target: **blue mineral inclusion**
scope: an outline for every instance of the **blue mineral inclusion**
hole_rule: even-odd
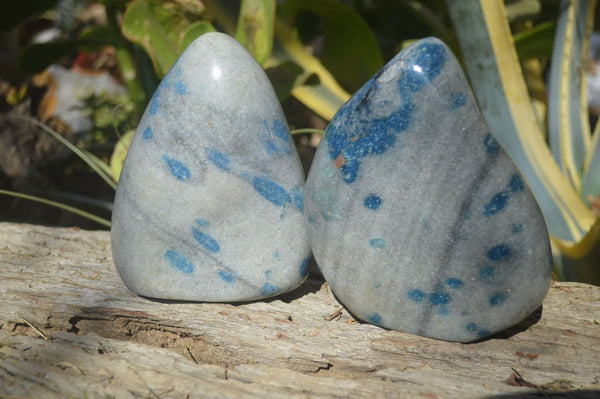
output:
[[[509,199],[514,195],[524,190],[525,185],[520,175],[514,173],[511,177],[510,181],[505,190],[502,191],[493,196],[489,203],[484,206],[483,214],[487,217],[493,216],[505,208],[507,204]]]
[[[518,233],[522,232],[524,228],[523,226],[524,225],[519,223],[517,224],[513,224],[512,227],[512,232],[514,233]]]
[[[264,177],[257,176],[253,178],[252,182],[255,190],[262,196],[269,201],[276,205],[280,206],[284,206],[292,201],[290,194],[283,187],[276,183]]]
[[[301,263],[299,271],[300,277],[304,277],[308,274],[309,270],[309,267],[310,257],[306,257]]]
[[[231,161],[229,155],[225,153],[219,151],[215,149],[207,149],[207,154],[208,160],[214,164],[215,166],[224,171],[229,171],[230,167],[230,163]]]
[[[143,139],[149,140],[149,139],[153,138],[153,132],[150,126],[149,126],[147,127],[146,127],[142,134]]]
[[[492,155],[496,155],[499,153],[500,147],[499,143],[495,140],[492,135],[488,133],[484,139],[484,146],[487,152]]]
[[[480,328],[477,324],[473,322],[469,322],[466,326],[466,329],[471,332],[475,333],[480,337],[484,337],[490,334],[491,333],[487,330]]]
[[[165,251],[164,256],[171,266],[183,273],[187,274],[191,274],[194,270],[194,266],[190,260],[185,256],[173,250],[169,249]]]
[[[378,313],[371,313],[367,318],[367,319],[370,323],[377,324],[377,325],[381,324],[382,318],[380,314]]]
[[[174,82],[174,86],[175,90],[178,94],[183,95],[187,93],[187,88],[185,84],[182,81],[178,80]]]
[[[364,201],[364,206],[367,208],[372,210],[376,210],[380,208],[382,201],[382,200],[378,195],[372,194],[368,196],[367,196]]]
[[[467,103],[468,97],[465,93],[458,93],[453,96],[452,103],[452,109],[454,110],[459,108],[463,106]]]
[[[224,281],[228,283],[233,283],[236,279],[235,275],[232,273],[226,270],[222,269],[223,270],[219,270],[218,274],[220,278]]]
[[[291,192],[294,204],[300,211],[302,214],[304,210],[304,190],[300,187],[296,187],[291,190]]]
[[[159,106],[160,105],[158,97],[159,97],[159,93],[158,90],[152,98],[150,105],[149,111],[151,115],[155,115],[158,112]]]
[[[371,239],[369,243],[372,248],[379,249],[383,248],[385,245],[385,240],[382,238],[373,238],[375,239]]]
[[[289,131],[285,124],[280,120],[273,120],[271,127],[267,121],[263,121],[263,125],[267,133],[264,137],[266,149],[269,154],[272,155],[279,153],[291,154],[291,150],[289,146],[290,136]]]
[[[421,302],[426,296],[425,292],[419,289],[414,289],[408,292],[408,298],[415,302]]]
[[[174,158],[169,157],[164,154],[162,158],[166,164],[169,168],[171,172],[178,180],[183,181],[188,180],[191,176],[189,168],[180,161]]]
[[[446,281],[446,285],[451,288],[459,289],[460,288],[464,285],[464,283],[461,279],[455,278],[448,278]]]
[[[487,256],[489,260],[496,261],[507,261],[511,260],[514,254],[512,248],[504,244],[500,244],[488,250]]]
[[[272,285],[268,283],[265,283],[261,289],[260,292],[260,294],[264,296],[273,295],[279,292],[280,290],[280,288],[276,286]]]
[[[329,154],[334,163],[334,167],[340,170],[343,180],[349,184],[354,182],[357,178],[361,160],[366,156],[383,154],[389,148],[396,144],[398,134],[407,129],[411,122],[415,111],[415,105],[412,100],[412,95],[423,88],[441,72],[446,62],[448,56],[445,47],[438,43],[423,43],[412,50],[404,60],[404,55],[396,61],[403,60],[406,64],[411,66],[400,75],[397,82],[400,94],[398,99],[400,103],[390,115],[384,118],[374,119],[370,108],[369,97],[379,89],[378,76],[387,71],[385,67],[366,83],[338,112],[328,127],[325,137],[329,148]]]
[[[444,305],[450,302],[451,301],[451,297],[448,293],[442,292],[434,292],[429,295],[429,300],[432,305]]]
[[[492,306],[496,306],[501,304],[505,301],[506,297],[507,296],[503,293],[495,293],[489,300],[489,304]]]
[[[192,234],[195,240],[205,248],[210,251],[216,253],[220,251],[220,247],[217,241],[209,235],[194,227],[192,227]]]

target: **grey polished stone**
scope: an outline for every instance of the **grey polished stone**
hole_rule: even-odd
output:
[[[400,53],[358,91],[334,116],[318,149],[306,185],[305,214],[313,253],[324,276],[339,299],[358,318],[389,328],[440,339],[466,342],[479,339],[504,329],[520,321],[540,305],[549,287],[551,272],[551,251],[544,221],[535,199],[514,164],[490,133],[478,110],[463,73],[450,50],[438,39],[423,39]]]
[[[114,260],[121,277],[129,288],[139,295],[157,298],[204,301],[240,301],[268,297],[291,290],[300,285],[306,277],[310,252],[302,211],[304,177],[296,150],[277,98],[265,73],[246,50],[231,37],[220,33],[208,33],[196,40],[182,55],[158,87],[140,122],[123,167],[115,199],[112,223],[112,243]]]

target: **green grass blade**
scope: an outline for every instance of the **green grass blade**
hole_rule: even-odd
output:
[[[101,225],[106,227],[110,227],[111,223],[110,221],[77,208],[61,203],[30,195],[20,193],[7,190],[0,189],[0,194],[5,195],[16,197],[41,203],[47,205],[62,209],[80,216],[93,221]]]
[[[596,219],[560,170],[543,139],[543,134],[533,111],[508,24],[503,2],[480,0],[448,1],[449,9],[461,46],[465,62],[471,83],[482,112],[491,131],[513,159],[527,180],[540,205],[550,234],[567,242],[578,242],[590,229]]]
[[[43,130],[62,143],[78,156],[87,164],[112,188],[116,190],[117,185],[110,175],[105,172],[105,166],[99,166],[98,162],[103,162],[94,157],[96,160],[92,159],[86,152],[75,145],[71,143],[47,125],[33,118],[25,116],[15,115],[15,118],[19,118],[27,121],[35,125]]]

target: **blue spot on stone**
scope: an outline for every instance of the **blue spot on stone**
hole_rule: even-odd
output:
[[[485,138],[484,141],[484,145],[486,150],[489,154],[496,155],[498,154],[500,150],[500,146],[499,144],[492,135],[488,133]]]
[[[487,256],[489,260],[496,261],[507,261],[512,258],[514,254],[512,248],[504,244],[501,244],[494,247],[488,251]]]
[[[223,270],[219,270],[218,274],[220,278],[224,281],[228,283],[233,283],[236,279],[235,275],[232,273],[226,270],[222,269]]]
[[[429,295],[429,300],[431,304],[436,305],[443,305],[448,303],[452,300],[449,294],[444,292],[435,292]]]
[[[483,337],[489,335],[490,333],[488,330],[482,329],[475,323],[474,322],[470,322],[466,325],[466,329],[471,332],[476,333],[479,337]]]
[[[301,277],[305,277],[308,274],[309,270],[310,257],[306,257],[302,262],[300,266],[299,272]]]
[[[149,110],[150,114],[154,115],[158,112],[159,106],[158,93],[156,93],[153,97],[151,101]]]
[[[336,168],[341,171],[344,181],[349,184],[355,181],[357,177],[361,158],[371,155],[380,155],[395,144],[397,135],[409,126],[415,106],[411,103],[405,103],[387,118],[373,119],[369,112],[368,107],[361,109],[361,102],[367,98],[370,90],[376,89],[376,82],[372,79],[339,111],[327,130],[325,138],[329,147],[329,154]]]
[[[279,251],[277,250],[276,250],[273,255],[273,256],[275,260],[279,260],[281,259],[281,255]]]
[[[380,249],[384,247],[385,245],[385,240],[381,238],[373,238],[375,239],[371,239],[369,243],[371,247],[378,249]]]
[[[219,151],[214,149],[211,149],[207,151],[208,160],[210,161],[221,170],[227,171],[231,168],[229,166],[230,160],[228,154]]]
[[[254,177],[253,180],[254,189],[262,196],[269,201],[276,205],[281,206],[285,205],[291,202],[291,198],[289,193],[281,186],[274,182],[266,178],[262,177]]]
[[[486,265],[481,269],[479,274],[481,278],[484,282],[490,283],[495,282],[499,280],[501,275],[500,271],[494,266]]]
[[[201,218],[197,218],[195,221],[196,224],[200,227],[208,227],[210,226],[210,222],[208,220]]]
[[[190,260],[185,256],[173,250],[169,249],[165,251],[164,256],[171,265],[171,266],[180,271],[186,274],[192,273],[194,269],[194,266]]]
[[[463,106],[467,103],[468,97],[465,93],[458,93],[453,96],[452,101],[452,110],[457,109]]]
[[[180,82],[179,80],[174,82],[174,86],[175,90],[178,94],[183,95],[187,93],[187,88],[185,84],[181,81]]]
[[[509,193],[504,192],[500,192],[493,197],[488,204],[484,205],[484,216],[488,217],[493,215],[502,210],[506,205],[509,197]]]
[[[180,161],[174,158],[171,158],[165,155],[164,154],[162,158],[169,168],[171,172],[178,180],[183,181],[187,180],[191,177],[190,171],[187,166],[186,166]]]
[[[371,323],[379,325],[381,322],[381,315],[378,313],[371,313],[367,318],[367,320]]]
[[[511,180],[508,186],[509,190],[514,193],[521,192],[524,188],[524,183],[520,175],[516,174],[514,174],[511,178]]]
[[[446,284],[448,287],[457,289],[462,287],[464,284],[464,283],[461,279],[455,278],[448,278],[446,282]]]
[[[291,191],[292,196],[294,203],[295,206],[299,209],[301,213],[303,213],[304,197],[304,192],[302,188],[300,187],[294,187]]]
[[[496,306],[499,305],[505,301],[506,297],[507,296],[503,293],[497,293],[492,296],[491,296],[489,300],[489,304],[492,306]]]
[[[374,210],[376,210],[380,208],[382,201],[382,199],[378,196],[374,194],[370,194],[372,195],[367,196],[364,201],[364,206],[369,209]]]
[[[513,224],[512,227],[512,232],[514,233],[518,233],[522,232],[524,228],[522,224]]]
[[[273,295],[280,291],[280,288],[276,286],[272,285],[268,283],[265,283],[261,289],[260,294],[264,296]]]
[[[153,138],[153,132],[150,126],[147,126],[143,132],[142,137],[147,140]]]
[[[286,126],[282,121],[278,120],[274,120],[273,124],[273,128],[272,130],[273,132],[278,138],[287,143],[290,139],[290,135],[288,130]]]
[[[416,289],[414,289],[408,292],[408,298],[414,301],[415,302],[421,302],[426,296],[425,292],[422,291],[422,290]]]
[[[401,91],[405,97],[408,93],[419,91],[438,75],[441,71],[446,63],[447,57],[446,51],[442,45],[435,43],[426,43],[414,49],[411,57],[405,62],[409,65],[414,65],[401,78],[399,82]]]
[[[522,191],[525,188],[524,183],[520,175],[514,174],[511,179],[505,190],[502,191],[495,195],[485,207],[483,212],[484,216],[488,217],[493,215],[504,209],[507,204],[508,200],[515,194]]]
[[[220,247],[217,241],[209,235],[195,228],[192,228],[192,234],[195,240],[208,250],[215,253],[220,251]]]

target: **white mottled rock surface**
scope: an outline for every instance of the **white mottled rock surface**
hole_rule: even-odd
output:
[[[300,285],[307,275],[310,251],[302,213],[304,177],[296,150],[279,103],[267,77],[249,53],[231,37],[220,33],[207,33],[190,45],[160,84],[139,124],[124,165],[117,190],[112,221],[112,243],[114,259],[121,277],[130,289],[139,295],[165,299],[207,301],[241,301],[267,297],[288,291]]]
[[[437,39],[424,39],[399,54],[357,92],[335,115],[317,152],[306,185],[305,213],[313,254],[324,276],[341,302],[359,318],[389,328],[440,339],[467,342],[482,338],[519,322],[540,305],[549,287],[551,272],[551,254],[548,236],[542,215],[533,196],[516,167],[489,132],[478,110],[460,66],[448,48]]]

